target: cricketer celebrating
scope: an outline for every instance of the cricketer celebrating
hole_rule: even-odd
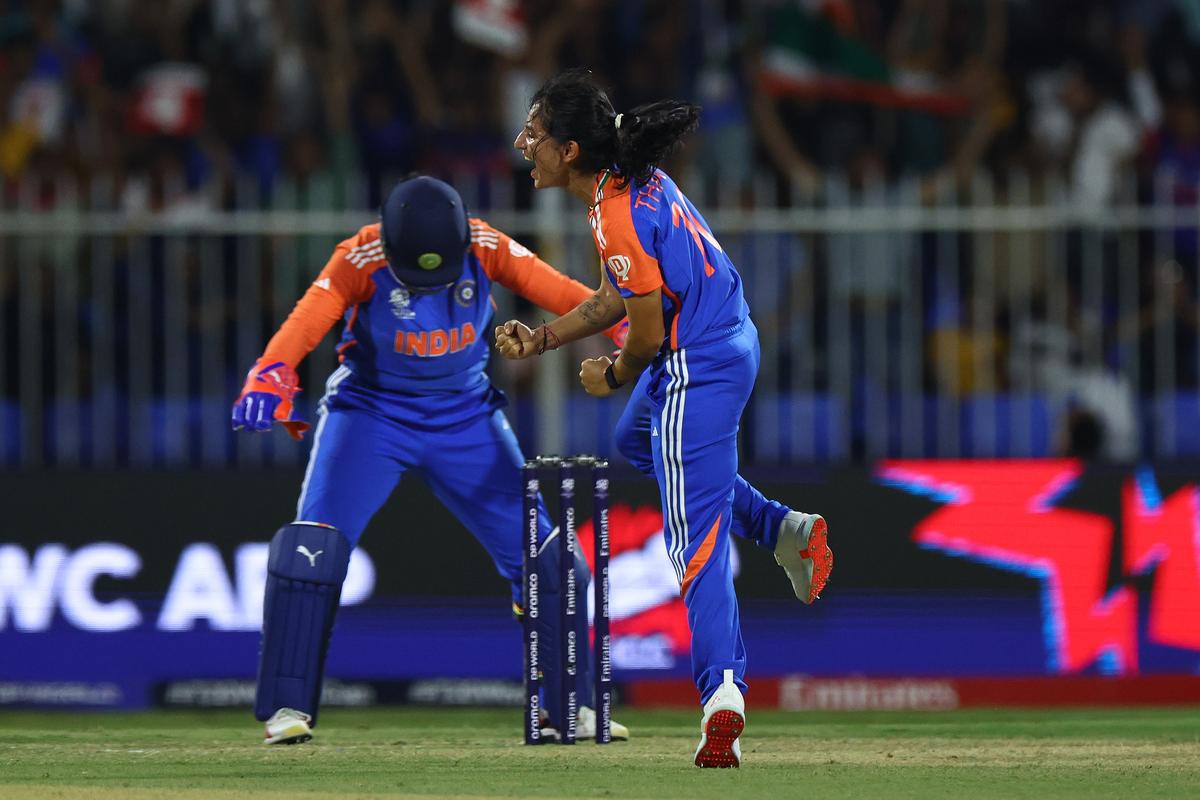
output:
[[[297,440],[309,426],[294,417],[293,400],[299,389],[295,368],[340,318],[347,320],[338,349],[340,365],[328,378],[294,521],[277,531],[270,544],[255,714],[266,723],[266,744],[306,742],[316,722],[326,652],[351,552],[369,521],[408,469],[422,473],[435,494],[480,541],[511,586],[515,613],[521,613],[522,452],[502,410],[507,401],[484,374],[489,352],[485,334],[494,314],[490,291],[494,281],[553,313],[564,313],[591,294],[586,287],[561,274],[505,234],[468,215],[459,194],[446,183],[424,176],[400,182],[383,203],[379,220],[341,243],[251,370],[232,411],[233,428],[267,432],[277,421]],[[546,706],[552,721],[557,713],[557,633],[549,622],[543,633],[547,658]],[[549,547],[545,602],[557,603],[558,547]],[[576,725],[580,736],[594,735],[592,703],[583,698]],[[539,531],[544,544],[556,535],[543,504],[539,505]],[[579,658],[581,687],[591,687],[586,672],[590,661],[585,651]],[[577,640],[587,647],[587,617],[581,614]],[[576,567],[584,592],[590,574],[581,559]],[[628,729],[613,723],[614,738],[628,738]],[[609,332],[619,344],[618,327]]]
[[[736,269],[695,207],[656,164],[696,125],[699,109],[693,105],[662,100],[619,115],[586,71],[569,71],[549,80],[533,97],[526,124],[513,143],[531,162],[535,188],[563,187],[587,203],[589,222],[602,264],[601,288],[572,311],[533,330],[514,320],[496,328],[497,347],[505,357],[524,358],[603,330],[627,314],[629,335],[618,357],[584,360],[579,379],[588,393],[604,397],[630,382],[637,382],[614,435],[619,449],[638,468],[659,481],[667,549],[686,605],[692,637],[692,673],[703,705],[702,734],[693,762],[700,767],[738,767],[742,761],[739,737],[745,725],[745,654],[729,556],[729,533],[743,536],[770,550],[785,569],[799,598],[810,604],[824,588],[833,564],[822,517],[798,512],[767,499],[738,475],[737,430],[759,368],[759,343]]]

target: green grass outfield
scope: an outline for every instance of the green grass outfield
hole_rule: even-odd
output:
[[[513,797],[685,798],[689,800],[759,798],[1037,798],[1171,798],[1200,798],[1200,708],[1179,710],[975,711],[916,713],[813,713],[751,712],[743,739],[744,759],[741,770],[698,770],[690,762],[698,736],[699,713],[619,709],[618,718],[633,729],[633,740],[604,747],[594,745],[523,747],[517,710],[433,709],[332,710],[325,713],[312,743],[287,747],[262,746],[259,728],[247,712],[209,711],[120,714],[0,712],[0,799],[84,798],[88,800],[233,800],[417,797],[472,798]]]

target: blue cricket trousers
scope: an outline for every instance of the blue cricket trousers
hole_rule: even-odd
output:
[[[434,493],[490,554],[500,575],[510,582],[513,605],[520,607],[522,600],[523,489],[520,472],[525,460],[503,411],[483,403],[464,413],[440,413],[433,398],[418,398],[413,407],[404,408],[405,400],[348,384],[349,369],[341,366],[329,379],[321,405],[308,465],[297,506],[297,520],[333,525],[356,547],[369,520],[385,502],[406,470],[419,471]],[[542,603],[545,608],[558,608],[559,572],[559,547],[545,545],[553,529],[544,503],[539,498],[539,538],[542,542]],[[542,634],[546,679],[546,707],[553,717],[558,713],[559,682],[557,614],[547,614]],[[577,661],[580,704],[592,706],[587,613],[578,615],[577,641],[583,643]],[[585,561],[576,555],[577,592],[586,599],[591,577]],[[427,535],[423,532],[399,532],[403,535]]]
[[[744,692],[746,659],[729,557],[730,534],[740,535],[773,552],[780,522],[790,509],[766,498],[738,475],[737,436],[741,415],[752,390],[759,366],[759,344],[754,326],[748,319],[741,333],[719,343],[664,352],[640,378],[616,428],[616,446],[638,469],[657,478],[660,489],[666,547],[684,598],[691,632],[693,677],[703,703],[721,685],[724,669],[733,669],[736,681]]]

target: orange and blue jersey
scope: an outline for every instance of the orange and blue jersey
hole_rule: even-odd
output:
[[[340,244],[266,348],[262,357],[295,368],[340,319],[346,321],[337,349],[341,364],[327,379],[298,510],[298,519],[334,525],[354,544],[403,471],[418,470],[492,553],[500,570],[520,588],[520,546],[507,547],[508,520],[522,508],[519,446],[501,410],[506,398],[490,384],[485,369],[491,344],[494,307],[489,293],[496,282],[552,313],[565,313],[592,295],[592,290],[553,269],[524,246],[481,220],[472,218],[462,274],[452,287],[426,292],[410,291],[392,272],[382,246],[379,223],[367,225]],[[499,474],[511,479],[504,487],[494,486],[486,498],[473,491],[470,497],[450,499],[473,485],[464,476],[469,473],[475,480],[499,482]]]
[[[668,347],[673,350],[725,340],[740,333],[749,314],[738,272],[702,216],[666,173],[656,169],[646,185],[621,184],[606,170],[597,176],[589,221],[606,277],[623,297],[645,295],[661,287]]]
[[[757,331],[751,319],[738,272],[699,212],[666,174],[657,169],[645,185],[621,185],[606,171],[597,176],[589,219],[607,280],[626,298],[661,290],[666,337],[657,358],[640,377],[614,433],[619,451],[643,473],[654,476],[660,486],[664,543],[685,603],[692,636],[692,670],[702,703],[712,695],[730,668],[743,691],[746,660],[730,563],[730,535],[743,536],[773,550],[780,522],[790,509],[764,497],[737,474],[737,437],[741,416],[756,379],[760,355]]]
[[[496,282],[553,313],[564,314],[591,295],[592,291],[548,265],[520,243],[479,219],[470,219],[471,243],[464,257],[463,273],[451,288],[429,292],[411,291],[393,275],[385,256],[378,223],[367,225],[335,247],[333,254],[266,349],[263,357],[295,367],[341,318],[346,324],[337,349],[343,368],[336,374],[340,393],[355,389],[381,413],[419,423],[426,414],[437,414],[431,425],[456,417],[469,417],[503,405],[503,396],[491,386],[486,373],[494,311],[490,288]],[[429,395],[438,395],[438,403],[429,402]]]
[[[341,363],[327,381],[297,508],[297,520],[334,526],[353,546],[405,473],[419,473],[436,496],[481,543],[511,587],[513,602],[521,599],[522,575],[521,539],[512,522],[522,514],[524,494],[520,471],[525,458],[502,409],[505,397],[490,385],[485,370],[492,340],[493,308],[490,291],[498,283],[551,313],[564,314],[591,296],[594,291],[554,270],[525,247],[481,220],[472,218],[462,274],[452,286],[436,291],[411,291],[392,274],[380,240],[380,224],[367,225],[339,245],[282,327],[268,344],[263,357],[295,367],[341,319],[346,323],[337,347]],[[542,632],[547,662],[547,709],[554,713],[558,701],[557,632],[549,620]],[[538,531],[542,542],[553,530],[545,505],[539,502]],[[558,577],[551,577],[542,588],[543,601],[555,607]],[[389,532],[406,536],[446,537],[447,530],[413,530]],[[587,616],[579,614],[576,640],[587,642]],[[586,586],[587,565],[577,559],[577,578]],[[590,662],[582,656],[580,687],[589,687],[585,674]],[[548,576],[558,576],[558,566],[546,566]],[[559,549],[550,547],[552,563]]]

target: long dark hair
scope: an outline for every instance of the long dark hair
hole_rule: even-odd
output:
[[[698,123],[700,107],[690,103],[667,100],[642,105],[620,115],[620,127],[616,125],[617,114],[606,93],[594,83],[589,70],[575,69],[563,72],[547,81],[533,96],[530,105],[538,107],[536,113],[549,135],[562,142],[573,140],[582,148],[578,168],[593,172],[608,168],[613,170],[621,184],[643,185],[648,182],[656,166],[680,144],[683,137],[695,129]]]

